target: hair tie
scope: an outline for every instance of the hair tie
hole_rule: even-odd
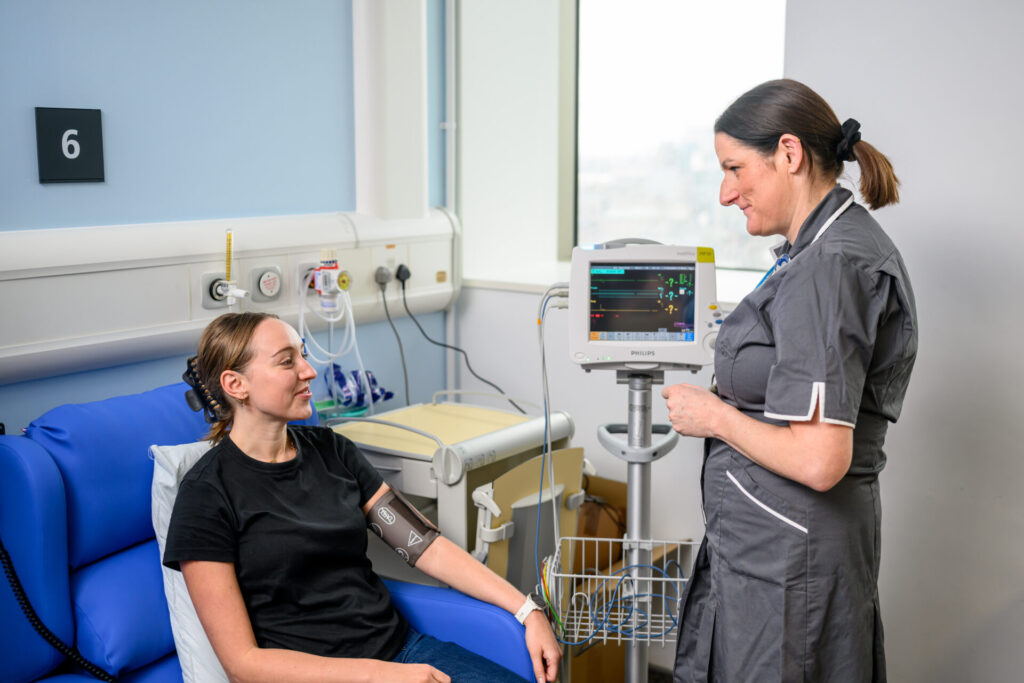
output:
[[[851,118],[845,121],[841,127],[842,137],[836,148],[836,156],[839,162],[852,161],[857,161],[853,151],[854,145],[861,140],[860,125],[858,121]]]
[[[215,422],[227,419],[231,416],[214,397],[202,381],[198,371],[198,356],[193,356],[187,359],[187,366],[182,378],[191,388],[185,392],[186,401],[191,409],[196,412],[203,410],[206,422],[211,424]]]

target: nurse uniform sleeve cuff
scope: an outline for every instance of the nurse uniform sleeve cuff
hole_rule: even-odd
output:
[[[827,417],[826,407],[826,382],[811,382],[807,384],[810,390],[810,396],[806,412],[797,412],[793,414],[783,414],[770,411],[766,409],[764,413],[765,417],[792,422],[805,422],[812,420],[815,410],[819,411],[820,422],[855,427],[855,422],[834,418]],[[790,396],[801,393],[806,390],[806,387],[801,389],[796,388],[789,391]]]

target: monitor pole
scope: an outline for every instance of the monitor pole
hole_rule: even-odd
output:
[[[651,425],[652,385],[664,383],[664,371],[620,371],[616,373],[617,384],[628,384],[628,423],[603,425],[598,430],[599,441],[615,456],[627,462],[627,530],[624,545],[626,552],[626,566],[632,579],[633,602],[638,614],[651,614],[652,591],[649,579],[651,575],[651,530],[650,525],[651,463],[673,449],[679,437],[668,425]],[[646,683],[648,679],[648,642],[643,637],[633,637],[626,645],[625,683]],[[661,438],[652,447],[652,434],[658,434]],[[611,435],[624,433],[626,441]]]

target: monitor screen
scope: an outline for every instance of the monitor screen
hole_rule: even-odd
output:
[[[624,262],[620,263],[590,263],[590,280],[589,335],[590,341],[629,342],[648,341],[695,342],[694,298],[695,294],[695,263],[658,263]]]
[[[716,298],[714,252],[712,248],[632,242],[607,245],[590,249],[578,247],[573,250],[569,288],[569,357],[586,370],[601,369],[627,372],[677,370],[696,370],[713,362],[715,341],[723,318]]]

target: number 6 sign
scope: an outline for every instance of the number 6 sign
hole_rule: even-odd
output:
[[[104,182],[104,170],[102,136],[101,110],[95,109],[37,108],[35,111],[39,176],[40,183],[81,182]]]

